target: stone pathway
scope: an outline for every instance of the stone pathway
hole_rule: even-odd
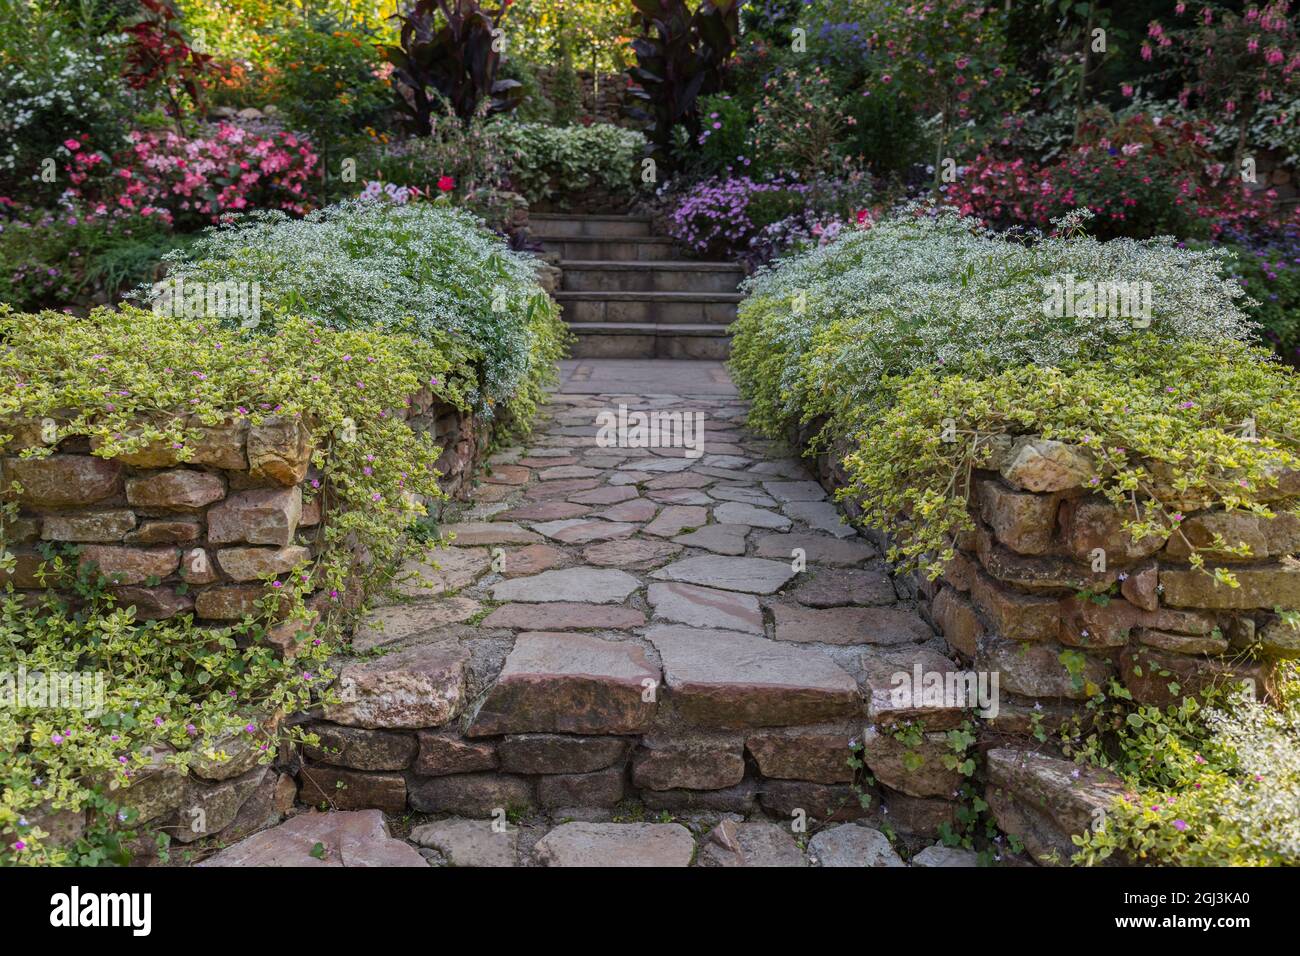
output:
[[[936,636],[892,580],[882,556],[849,526],[806,467],[787,450],[744,429],[745,407],[716,363],[581,360],[563,363],[561,383],[528,445],[499,452],[481,483],[444,526],[455,544],[407,567],[413,574],[394,603],[377,610],[356,633],[353,650],[379,656],[343,668],[350,699],[325,713],[346,754],[302,771],[337,809],[412,809],[438,815],[404,836],[434,863],[455,865],[902,866],[902,858],[878,828],[887,822],[916,865],[972,865],[972,855],[932,848],[940,823],[951,818],[957,781],[934,760],[927,773],[906,772],[892,739],[866,729],[893,720],[889,676],[921,662],[931,671],[952,669]],[[626,422],[637,412],[703,422],[701,447],[638,447],[634,429],[601,432],[606,416]],[[851,739],[864,742],[875,782],[865,811],[849,760]],[[487,818],[515,804],[524,807],[504,829]],[[418,758],[412,741],[392,728],[417,729]],[[813,820],[804,831],[791,823],[803,813]]]

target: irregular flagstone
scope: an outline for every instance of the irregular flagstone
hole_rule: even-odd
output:
[[[455,535],[454,545],[459,546],[526,544],[541,541],[539,535],[527,530],[512,522],[506,521],[481,522],[480,521],[449,524],[442,530]]]
[[[598,487],[599,483],[596,479],[573,479],[542,483],[528,487],[525,491],[524,496],[526,500],[551,500],[559,498],[566,498],[577,493]]]
[[[493,599],[500,601],[544,602],[569,601],[596,603],[621,603],[641,585],[636,578],[620,570],[580,567],[548,571],[538,575],[509,580],[493,585]]]
[[[608,483],[611,486],[618,486],[635,485],[646,481],[652,477],[650,473],[646,472],[632,471],[616,471],[610,477]]]
[[[516,465],[503,464],[492,467],[484,479],[488,483],[494,484],[521,485],[526,484],[531,474],[530,469]]]
[[[883,605],[896,603],[897,595],[888,575],[883,571],[853,568],[813,568],[808,571],[805,579],[791,592],[791,596],[800,603],[810,607],[821,608],[848,605]]]
[[[731,729],[749,727],[812,723],[860,714],[861,704],[856,681],[828,657],[810,649],[793,647],[752,635],[726,631],[696,629],[680,626],[654,626],[645,635],[660,653],[669,694],[678,712],[696,725]]]
[[[824,867],[904,867],[904,863],[882,832],[868,827],[847,823],[819,832],[809,842],[808,850],[810,859],[817,865]]]
[[[547,604],[506,604],[493,610],[483,622],[483,627],[554,631],[595,628],[624,629],[643,626],[646,621],[644,612],[628,607],[584,603],[556,602]]]
[[[697,627],[716,628],[759,634],[764,634],[763,617],[756,596],[674,582],[650,584],[648,591],[648,600],[653,609],[655,619],[681,623]]]
[[[707,506],[712,504],[713,500],[706,494],[700,491],[686,488],[681,488],[647,492],[647,497],[654,501],[664,504],[699,506]]]
[[[734,483],[756,485],[760,480],[761,476],[752,475],[744,471],[718,468],[700,465],[694,469],[697,473]]]
[[[548,468],[558,466],[578,464],[578,459],[570,455],[565,455],[561,450],[560,454],[549,456],[532,455],[518,459],[515,463],[525,467],[534,468]]]
[[[687,530],[704,525],[708,522],[708,511],[702,507],[680,506],[669,506],[664,508],[654,520],[644,526],[643,531],[648,534],[669,538],[682,533]]]
[[[503,575],[510,578],[532,575],[563,565],[567,560],[566,552],[552,546],[543,544],[536,544],[518,548],[513,548],[506,551],[501,566]]]
[[[543,459],[569,459],[563,463],[570,463],[572,459],[568,450],[563,448],[549,447],[537,447],[527,449],[527,455],[532,458]]]
[[[718,500],[738,502],[760,507],[775,507],[777,504],[776,500],[752,486],[714,485],[708,492],[711,497]]]
[[[857,532],[853,527],[842,520],[843,514],[837,506],[828,501],[792,501],[782,505],[782,512],[792,519],[805,523],[815,530],[825,532],[839,538],[851,538],[857,536]]]
[[[652,459],[638,461],[636,467],[637,471],[663,473],[684,471],[692,467],[696,459],[658,457]]]
[[[568,464],[544,469],[538,473],[539,479],[543,481],[562,479],[596,478],[603,474],[602,469],[573,464]]]
[[[700,865],[714,867],[807,867],[808,862],[789,831],[776,823],[758,820],[743,823],[725,819],[708,834],[700,855]]]
[[[492,558],[489,549],[485,547],[430,549],[423,561],[412,559],[403,562],[394,584],[394,589],[401,597],[419,600],[429,600],[469,586],[490,569]]]
[[[590,507],[566,501],[552,500],[525,505],[502,512],[497,516],[500,520],[517,521],[548,521],[569,519],[583,516],[590,511]]]
[[[596,513],[593,517],[603,518],[608,521],[627,522],[642,522],[651,520],[658,511],[658,506],[655,502],[640,498],[633,498]]]
[[[775,604],[772,609],[776,624],[776,640],[802,643],[816,642],[841,645],[862,644],[878,644],[891,645],[913,643],[927,640],[935,635],[914,610],[888,607],[836,607],[821,609],[795,605]]]
[[[748,469],[752,474],[775,476],[795,480],[806,479],[808,475],[808,469],[799,461],[792,459],[762,460]]]
[[[323,813],[302,813],[275,827],[253,835],[195,865],[201,867],[427,867],[427,863],[419,853],[407,844],[391,837],[382,813],[378,809]]]
[[[410,832],[410,839],[421,846],[436,850],[444,856],[451,867],[512,867],[518,865],[517,849],[519,832],[515,827],[497,828],[492,820],[477,820],[450,818],[417,826]]]
[[[658,477],[646,482],[647,488],[653,490],[688,489],[697,489],[705,487],[714,482],[712,478],[692,472],[679,472]]]
[[[514,733],[626,734],[644,732],[653,720],[657,698],[653,691],[660,681],[660,671],[651,665],[639,644],[603,640],[586,634],[540,632],[520,634],[494,686],[471,722],[467,734],[475,737]]]
[[[603,505],[613,505],[639,496],[635,487],[610,485],[571,495],[568,500],[580,504]]]
[[[439,726],[456,717],[464,704],[466,673],[469,652],[456,643],[446,642],[417,645],[371,660],[345,663],[339,670],[336,685],[337,701],[323,704],[325,718],[337,724],[374,729],[410,729]]]
[[[569,544],[578,544],[629,536],[637,530],[636,525],[624,522],[607,521],[596,518],[575,518],[538,524],[534,524],[534,529],[549,538]]]
[[[709,467],[728,468],[745,468],[754,464],[754,460],[743,456],[720,454],[708,454],[703,457],[702,464]]]
[[[773,594],[796,574],[788,563],[755,558],[722,556],[697,556],[675,562],[655,572],[651,576],[658,580],[678,581],[729,590],[760,594]]]
[[[711,524],[690,533],[673,538],[674,543],[702,549],[725,555],[744,555],[746,548],[746,536],[751,528],[746,525],[722,524]]]
[[[806,501],[819,501],[826,498],[826,492],[818,482],[809,480],[802,481],[763,481],[763,488],[771,496],[781,502]]]
[[[634,539],[622,539],[589,546],[583,550],[582,556],[585,561],[595,565],[620,567],[641,570],[658,567],[682,551],[681,544],[673,544],[660,540]]]
[[[765,535],[757,540],[755,554],[761,557],[783,558],[790,559],[793,549],[802,549],[808,562],[850,566],[859,564],[875,556],[875,550],[868,544],[860,540],[843,540],[820,534],[802,533]]]
[[[474,500],[479,503],[490,503],[503,502],[520,490],[519,486],[492,484],[485,484],[477,487],[473,490]]]
[[[451,596],[430,604],[392,605],[376,609],[365,616],[358,624],[352,638],[353,651],[364,653],[380,646],[393,643],[426,633],[444,625],[460,623],[474,616],[481,608],[479,602],[463,596]]]
[[[715,520],[720,523],[746,525],[750,526],[783,530],[788,529],[792,526],[791,520],[785,516],[741,502],[726,502],[714,507],[713,512]]]
[[[594,454],[588,452],[583,455],[582,463],[587,466],[592,468],[605,469],[616,468],[623,464],[626,459],[623,455],[616,456],[605,454]]]
[[[617,823],[566,823],[552,830],[534,846],[534,859],[539,865],[551,867],[689,867],[695,852],[695,843],[689,830],[679,824]]]

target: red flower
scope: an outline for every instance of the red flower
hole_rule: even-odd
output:
[[[437,186],[440,191],[444,193],[451,192],[455,187],[455,180],[449,176],[443,176],[437,181]]]

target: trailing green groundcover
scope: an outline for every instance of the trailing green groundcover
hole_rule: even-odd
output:
[[[95,311],[87,320],[53,312],[27,316],[0,309],[0,423],[57,419],[60,438],[88,436],[105,458],[157,440],[173,444],[184,459],[197,424],[217,424],[235,415],[255,423],[273,415],[302,417],[317,444],[318,493],[327,514],[317,556],[264,598],[264,612],[231,627],[198,629],[188,615],[166,621],[139,622],[107,596],[102,576],[78,569],[75,546],[45,552],[50,579],[81,596],[69,606],[51,596],[36,608],[0,590],[0,674],[39,671],[105,675],[103,711],[0,708],[0,751],[6,754],[0,785],[0,863],[121,862],[120,840],[134,828],[130,811],[118,818],[112,794],[146,763],[145,748],[163,743],[175,749],[175,764],[211,758],[231,735],[257,734],[271,760],[278,735],[256,715],[300,710],[316,687],[328,684],[325,642],[338,615],[327,611],[296,660],[281,660],[261,638],[272,621],[294,620],[314,626],[303,595],[322,586],[341,604],[346,587],[375,587],[403,553],[408,525],[425,513],[418,497],[437,499],[436,446],[394,414],[421,387],[462,408],[476,379],[465,348],[408,334],[413,323],[391,323],[380,329],[331,330],[296,317],[283,317],[272,334],[233,330],[133,309]],[[85,806],[95,810],[89,835],[67,850],[45,846],[37,821],[45,811]],[[11,497],[0,512],[0,542],[18,510]],[[349,577],[360,550],[373,557],[361,581]],[[0,428],[0,454],[14,453],[12,429]],[[5,567],[13,566],[13,554],[0,551]]]
[[[334,329],[403,329],[433,341],[453,341],[473,358],[481,377],[467,394],[478,411],[489,415],[504,407],[512,423],[528,423],[563,351],[567,336],[555,305],[534,281],[534,259],[512,251],[468,212],[444,204],[418,202],[402,206],[354,199],[293,220],[277,212],[258,212],[209,233],[188,250],[171,255],[169,277],[185,282],[260,282],[262,315],[258,329],[275,329],[281,315],[299,315]],[[227,324],[243,325],[246,318],[234,315]]]
[[[731,370],[753,408],[752,423],[775,436],[812,422],[817,431],[813,447],[842,455],[848,496],[862,507],[862,523],[891,533],[893,561],[937,575],[954,553],[955,536],[972,527],[968,504],[974,472],[1017,435],[1046,436],[1091,450],[1096,474],[1092,487],[1133,516],[1126,525],[1135,537],[1179,535],[1184,509],[1210,505],[1268,515],[1297,506],[1277,485],[1280,471],[1300,466],[1300,378],[1268,351],[1244,343],[1252,328],[1237,307],[1238,289],[1218,278],[1216,257],[1174,248],[1169,242],[1096,241],[1075,235],[1028,245],[986,235],[951,214],[922,219],[911,214],[779,263],[752,280],[735,329]],[[1066,730],[1060,743],[1077,758],[1120,771],[1140,799],[1111,815],[1105,835],[1088,835],[1078,861],[1093,864],[1115,853],[1169,863],[1300,862],[1296,801],[1300,788],[1300,743],[1294,674],[1287,672],[1282,710],[1226,699],[1204,714],[1195,701],[1168,708],[1135,707],[1125,688],[1115,683],[1088,702],[1096,726]],[[1150,316],[1067,317],[1042,310],[1046,288],[1069,275],[1079,282],[1151,282]],[[1216,541],[1193,551],[1192,561],[1232,588],[1238,585],[1230,569],[1207,565],[1208,552],[1245,554],[1235,542]],[[1155,757],[1176,741],[1193,772],[1170,780]]]

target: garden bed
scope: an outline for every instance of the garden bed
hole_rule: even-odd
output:
[[[981,689],[995,678],[996,714],[969,696],[917,708],[920,727],[956,707],[976,710],[981,762],[970,767],[993,821],[1044,862],[1083,859],[1243,860],[1252,854],[1232,847],[1248,814],[1217,816],[1198,794],[1238,786],[1233,799],[1252,806],[1252,828],[1269,826],[1263,805],[1296,786],[1289,774],[1251,783],[1245,762],[1219,739],[1223,727],[1261,720],[1274,747],[1294,748],[1296,616],[1300,595],[1297,447],[1289,429],[1300,395],[1294,375],[1263,352],[1222,336],[1235,327],[1232,289],[1214,285],[1212,264],[1186,258],[1175,269],[1185,287],[1202,275],[1203,322],[1176,296],[1157,292],[1151,321],[1093,314],[1077,325],[1066,316],[1025,314],[1033,285],[1059,269],[1084,283],[1084,263],[1134,267],[1122,245],[1069,238],[1025,248],[968,235],[984,254],[966,258],[959,224],[904,218],[760,273],[741,309],[733,369],[754,404],[754,420],[818,456],[819,473],[910,579],[957,662]],[[1288,860],[1290,844],[1282,838],[1256,847],[1257,860]],[[1173,747],[1180,772],[1153,772],[1151,761]],[[1086,824],[1095,807],[1122,824],[1106,832]],[[1200,825],[1152,837],[1194,811]],[[1153,247],[1147,280],[1163,288]],[[1020,299],[1008,288],[1007,273],[1026,283]],[[1132,810],[1158,802],[1146,818]],[[1071,783],[1082,766],[1089,784]]]

